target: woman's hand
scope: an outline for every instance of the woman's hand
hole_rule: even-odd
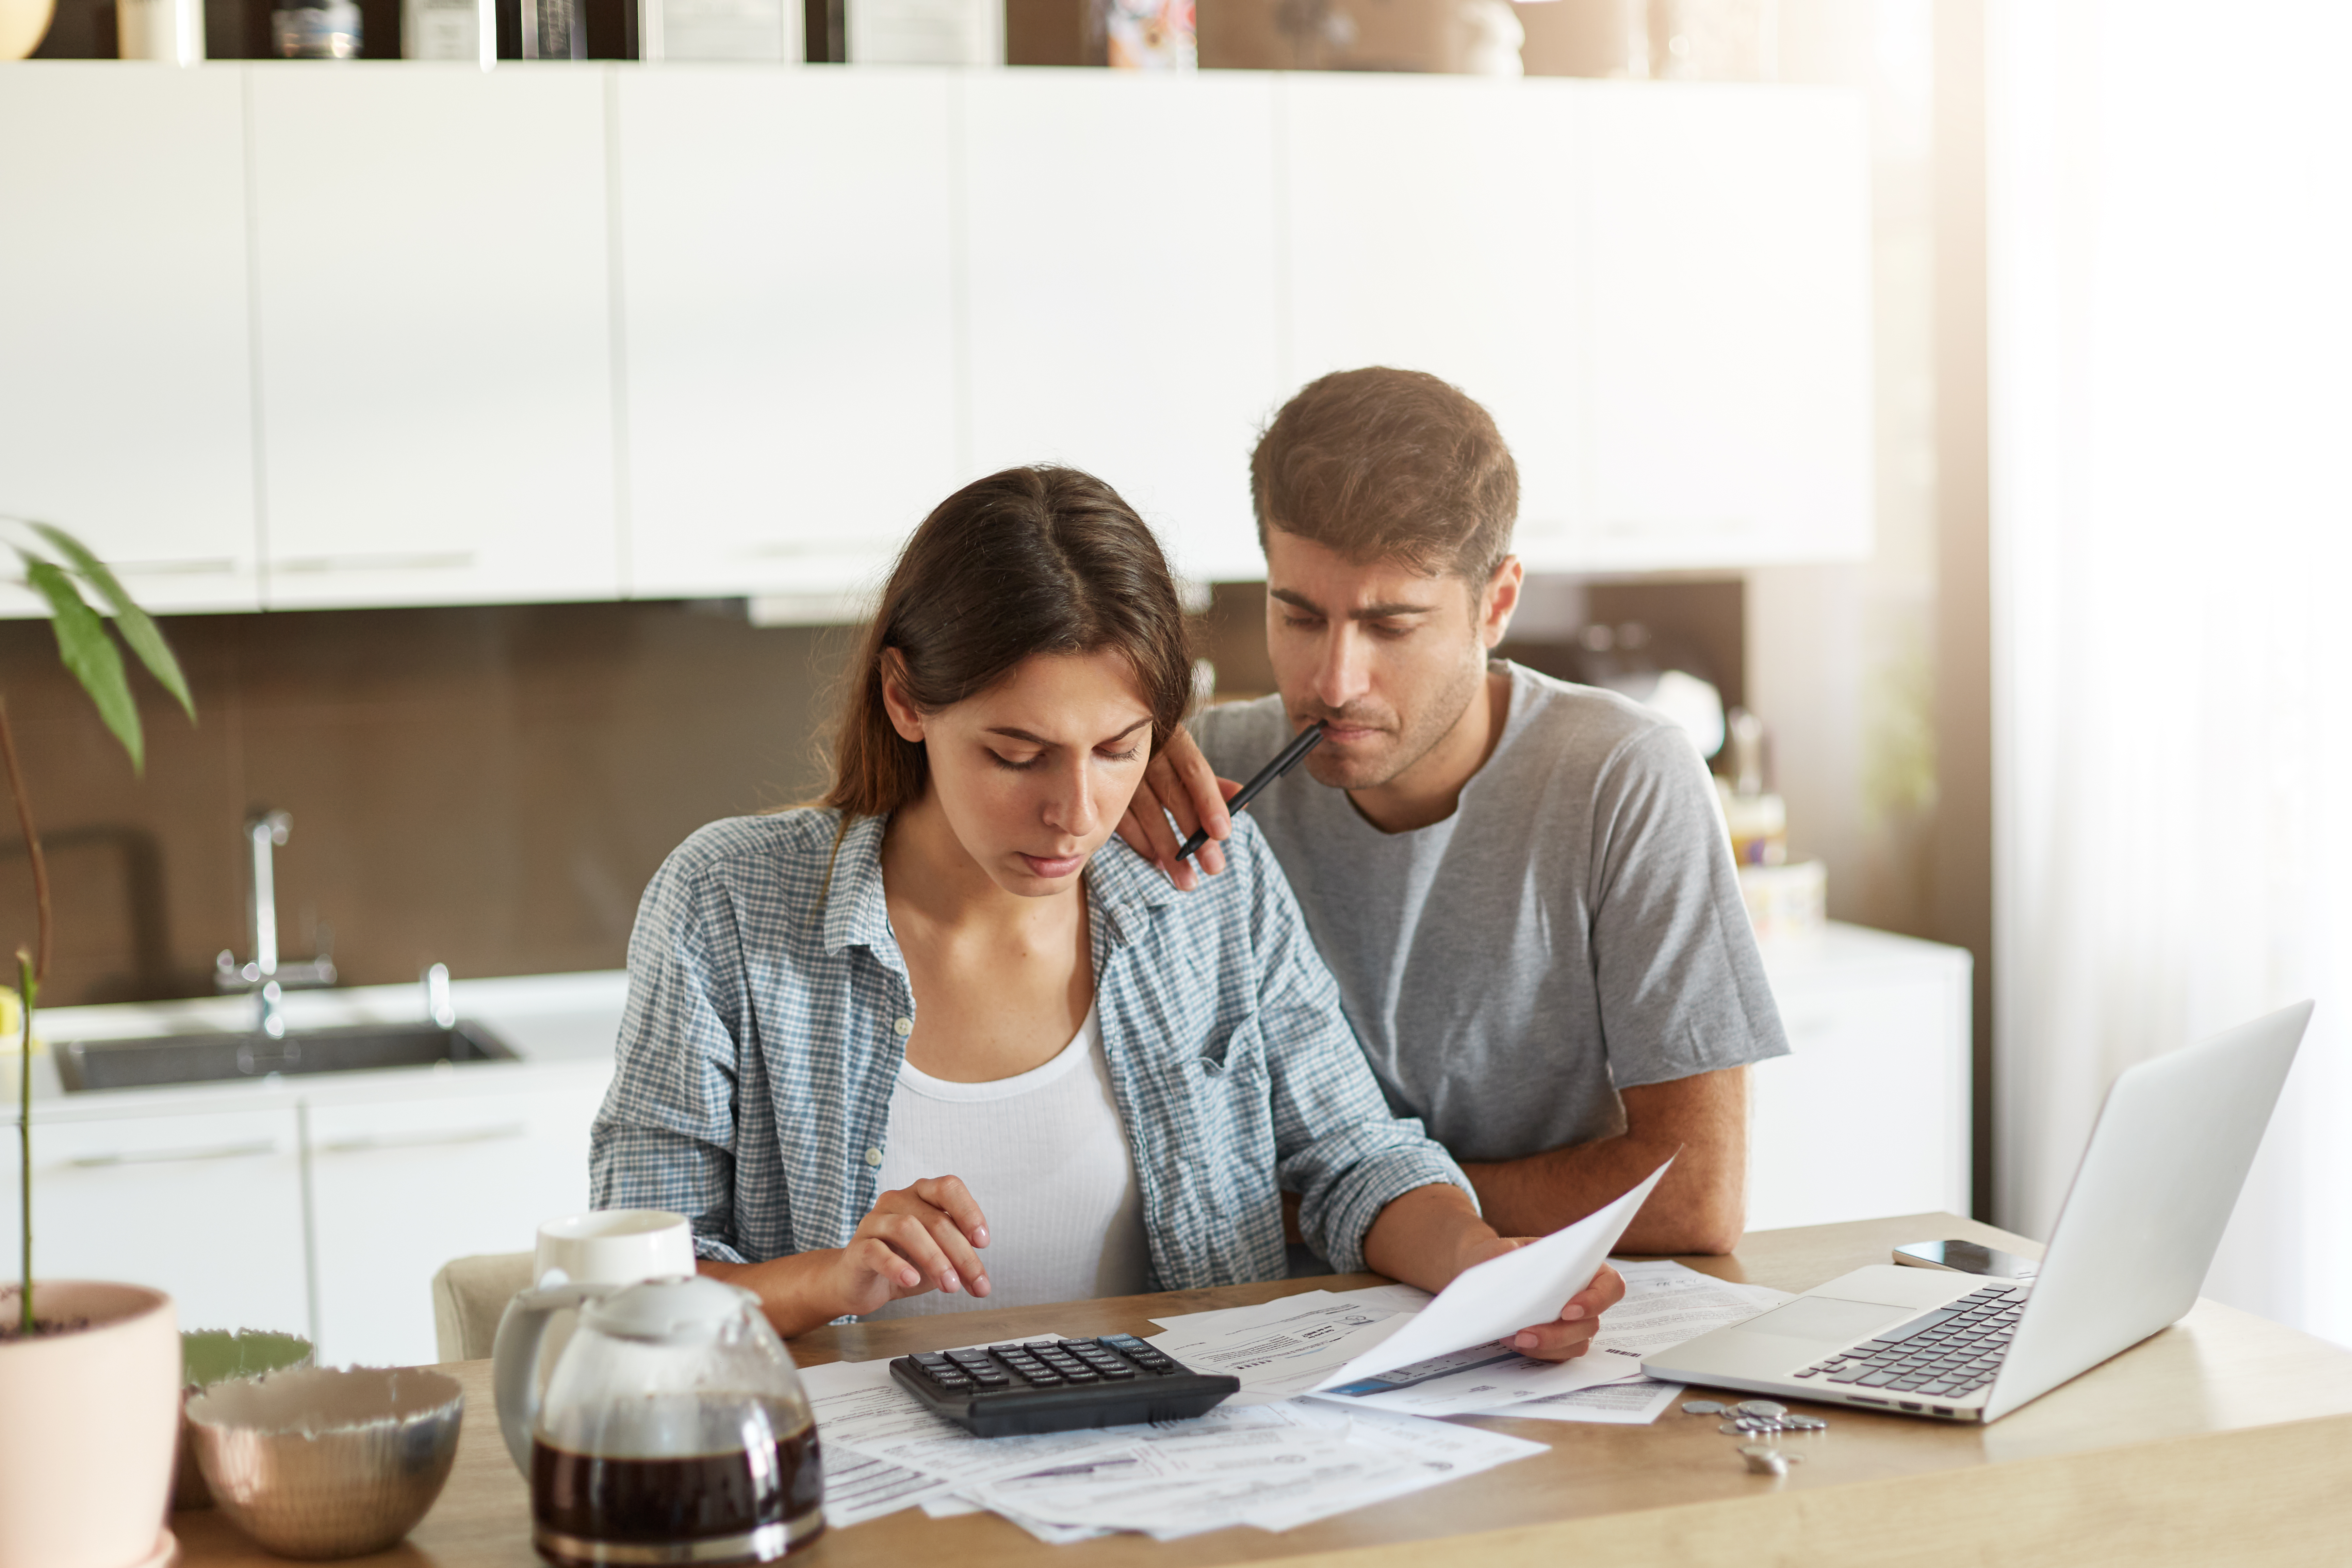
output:
[[[917,1181],[908,1188],[884,1193],[845,1247],[793,1254],[751,1265],[703,1259],[698,1271],[751,1289],[778,1333],[789,1339],[844,1316],[871,1313],[892,1300],[936,1289],[986,1297],[991,1288],[974,1250],[989,1244],[985,1217],[960,1179],[950,1175]]]
[[[1622,1300],[1627,1290],[1624,1279],[1614,1268],[1604,1263],[1590,1282],[1565,1303],[1555,1320],[1531,1325],[1498,1342],[1535,1360],[1563,1361],[1584,1355],[1598,1331],[1601,1313]],[[1499,1238],[1470,1247],[1467,1266],[1522,1247],[1537,1237]]]
[[[947,1175],[918,1180],[908,1187],[882,1194],[845,1247],[834,1254],[833,1286],[842,1305],[837,1315],[871,1313],[892,1300],[936,1289],[950,1293],[962,1289],[978,1298],[987,1297],[991,1287],[976,1250],[989,1245],[984,1214],[958,1177]]]
[[[1405,1192],[1384,1207],[1365,1237],[1364,1253],[1368,1268],[1436,1293],[1468,1268],[1525,1246],[1534,1237],[1501,1238],[1483,1222],[1460,1189],[1444,1183]],[[1563,1361],[1584,1353],[1596,1332],[1601,1312],[1623,1299],[1626,1288],[1622,1276],[1604,1263],[1590,1282],[1562,1305],[1557,1319],[1522,1328],[1502,1343],[1537,1360]]]

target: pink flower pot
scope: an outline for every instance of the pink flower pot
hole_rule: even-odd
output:
[[[138,1286],[50,1279],[35,1287],[35,1312],[45,1320],[86,1320],[88,1328],[0,1342],[0,1568],[128,1568],[152,1558],[165,1523],[180,1411],[181,1353],[173,1303],[167,1295]],[[18,1304],[13,1289],[4,1299],[12,1315]]]

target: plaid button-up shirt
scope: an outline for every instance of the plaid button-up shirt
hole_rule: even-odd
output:
[[[630,947],[630,984],[613,1083],[593,1129],[592,1183],[595,1207],[647,1206],[688,1215],[701,1257],[740,1262],[844,1246],[876,1201],[891,1094],[917,1012],[905,963],[888,922],[879,858],[884,821],[805,809],[710,824],[673,852],[645,891]],[[1086,872],[1097,997],[1109,1075],[1137,1169],[1155,1290],[1281,1278],[1286,1269],[1280,1192],[1298,1193],[1302,1232],[1337,1271],[1362,1268],[1362,1240],[1382,1206],[1406,1191],[1436,1183],[1470,1184],[1442,1147],[1389,1111],[1272,853],[1244,819],[1226,847],[1230,870],[1185,895],[1114,837]]]

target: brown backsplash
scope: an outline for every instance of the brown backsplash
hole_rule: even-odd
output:
[[[408,982],[436,961],[461,978],[619,967],[643,886],[669,850],[704,822],[807,799],[823,787],[818,742],[851,628],[755,628],[732,604],[631,603],[175,616],[162,622],[191,679],[201,720],[194,728],[143,675],[136,676],[148,742],[147,776],[140,780],[61,668],[46,622],[0,622],[0,679],[51,868],[58,946],[44,1002],[55,1005],[208,994],[215,952],[250,956],[244,820],[257,808],[291,813],[291,841],[275,855],[283,957],[310,957],[327,927],[344,984]],[[1728,699],[1738,700],[1739,591],[1735,584],[1580,585],[1570,619],[1643,619],[1708,645]],[[1194,635],[1229,693],[1268,689],[1262,584],[1219,584]],[[33,938],[32,897],[21,843],[0,816],[0,952]]]
[[[163,627],[189,673],[201,720],[194,728],[142,677],[148,765],[142,782],[60,668],[45,623],[0,623],[0,678],[51,867],[58,946],[44,1001],[52,1005],[207,994],[216,952],[250,955],[242,822],[254,807],[289,810],[294,829],[276,865],[285,956],[310,956],[326,925],[346,984],[406,981],[437,960],[461,977],[619,966],[641,889],[664,856],[699,824],[806,797],[822,776],[813,740],[847,634],[840,629],[755,628],[736,616],[670,602],[168,617]],[[0,833],[0,937],[11,949],[34,932],[30,884],[21,844]]]

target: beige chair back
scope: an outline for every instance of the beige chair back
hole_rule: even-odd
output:
[[[511,1297],[531,1284],[532,1252],[476,1256],[452,1260],[435,1275],[432,1284],[438,1359],[444,1363],[485,1360],[492,1355],[496,1331]]]

